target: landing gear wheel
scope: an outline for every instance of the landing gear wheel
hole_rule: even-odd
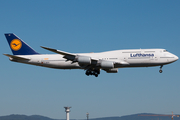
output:
[[[96,70],[88,69],[85,74],[88,76],[91,75],[95,75],[93,76],[98,77],[99,73],[100,75],[100,70]]]
[[[162,69],[163,65],[161,65],[160,68],[159,72],[162,73],[163,72]]]
[[[98,77],[98,74],[95,74],[95,77]]]
[[[86,74],[88,77],[90,73],[90,72],[91,71],[86,71],[85,75]]]

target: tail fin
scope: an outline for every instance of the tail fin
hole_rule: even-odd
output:
[[[38,53],[34,50],[28,45],[14,34],[12,33],[9,33],[5,34],[5,36],[7,40],[12,51],[13,55],[27,55],[40,54]]]

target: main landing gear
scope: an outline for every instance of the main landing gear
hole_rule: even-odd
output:
[[[91,75],[95,75],[93,76],[98,77],[99,73],[100,75],[100,70],[94,69],[96,70],[88,69],[85,74],[88,76]]]
[[[162,73],[163,72],[162,69],[163,65],[161,65],[160,68],[159,72]]]

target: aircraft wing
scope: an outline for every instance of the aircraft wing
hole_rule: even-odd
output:
[[[50,48],[41,46],[43,48],[52,52],[54,52],[58,54],[64,55],[64,59],[65,58],[68,60],[74,60],[76,56],[76,54],[74,54],[62,51],[55,49]]]
[[[43,48],[50,51],[63,55],[76,56],[76,54],[74,54],[62,51],[55,49],[50,48],[41,46]]]
[[[26,58],[13,55],[6,54],[2,54],[4,55],[11,58],[21,60],[31,60],[28,58]]]
[[[77,57],[78,56],[80,55],[76,54],[66,52],[59,50],[46,47],[40,46],[43,48],[52,52],[54,52],[58,54],[64,55],[63,59],[64,58],[68,60],[69,60],[76,62],[74,61]],[[96,61],[100,60],[96,58],[91,58],[91,60]]]

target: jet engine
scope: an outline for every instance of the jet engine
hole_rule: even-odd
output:
[[[84,66],[84,64],[87,65],[91,64],[91,58],[89,57],[83,56],[79,56],[77,59],[77,60],[79,64],[83,64]]]
[[[102,61],[100,64],[102,69],[110,69],[114,68],[114,63],[111,61]]]

